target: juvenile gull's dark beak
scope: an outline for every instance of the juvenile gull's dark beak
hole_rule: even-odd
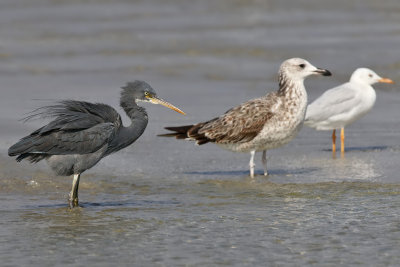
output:
[[[317,68],[314,72],[321,75],[326,76],[331,76],[332,74],[329,70]]]
[[[149,101],[154,104],[160,104],[175,111],[184,115],[186,115],[183,111],[171,104],[166,101],[155,96],[148,96]]]

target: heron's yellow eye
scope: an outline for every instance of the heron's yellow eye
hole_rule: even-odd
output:
[[[150,94],[149,93],[149,92],[146,92],[144,93],[147,98]]]

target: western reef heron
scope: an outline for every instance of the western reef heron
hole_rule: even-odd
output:
[[[114,108],[105,104],[71,100],[63,100],[49,106],[42,107],[34,111],[26,120],[34,118],[52,118],[48,124],[38,129],[11,146],[8,151],[8,156],[17,156],[17,162],[25,159],[35,163],[45,159],[56,174],[64,176],[73,175],[72,189],[69,195],[69,204],[71,208],[78,206],[78,194],[79,182],[81,173],[97,164],[102,158],[126,147],[133,143],[143,134],[148,122],[148,116],[146,110],[142,107],[137,105],[138,102],[148,102],[154,104],[160,104],[185,115],[183,111],[169,103],[157,97],[156,93],[150,85],[143,81],[128,82],[121,90],[120,105],[131,120],[131,124],[127,127],[123,126],[121,117]]]

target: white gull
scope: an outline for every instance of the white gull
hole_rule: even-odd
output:
[[[381,77],[371,70],[367,68],[359,68],[354,71],[349,82],[328,90],[308,106],[304,124],[317,130],[333,130],[332,137],[332,152],[335,157],[336,145],[336,129],[341,129],[341,152],[343,156],[345,150],[344,143],[344,127],[354,122],[371,110],[374,105],[376,98],[376,94],[374,89],[371,85],[379,82],[384,83],[394,83],[391,79]]]

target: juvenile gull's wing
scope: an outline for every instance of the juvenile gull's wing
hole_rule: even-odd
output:
[[[250,141],[257,135],[274,115],[274,106],[278,101],[275,93],[271,93],[266,96],[261,98],[257,98],[246,102],[236,107],[229,110],[223,115],[213,120],[196,125],[188,132],[188,136],[197,140],[200,137],[206,138],[210,141],[222,144],[235,143],[242,143]]]

